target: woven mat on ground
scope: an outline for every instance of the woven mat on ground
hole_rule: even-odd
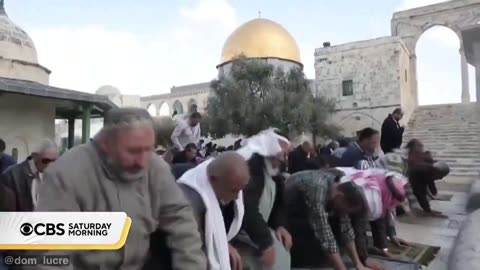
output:
[[[393,255],[394,259],[396,259],[408,261],[412,261],[416,263],[421,265],[428,266],[430,262],[434,260],[435,257],[440,249],[440,247],[424,245],[415,243],[409,243],[412,245],[408,247],[398,247],[394,245],[389,243],[388,250],[389,248],[389,253]]]
[[[421,265],[411,262],[393,259],[381,258],[376,257],[372,257],[372,259],[384,267],[384,269],[391,270],[417,270],[421,269]],[[290,270],[332,270],[332,268],[325,267],[323,268],[293,268]],[[348,263],[346,265],[349,270],[353,270],[357,268],[353,267],[352,267],[351,263],[346,262]]]

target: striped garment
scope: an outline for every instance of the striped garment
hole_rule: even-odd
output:
[[[376,167],[382,169],[402,174],[403,176],[408,177],[407,173],[408,167],[408,162],[406,153],[399,150],[396,152],[388,153],[380,157],[376,162]],[[405,185],[406,196],[410,206],[410,208],[419,208],[420,206],[416,197],[413,193],[410,183]]]

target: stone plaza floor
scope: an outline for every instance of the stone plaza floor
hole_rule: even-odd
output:
[[[424,217],[420,218],[399,218],[397,225],[397,232],[400,237],[408,241],[416,243],[441,247],[440,251],[432,262],[424,269],[433,270],[447,270],[448,258],[458,232],[463,222],[467,217],[465,210],[468,194],[473,179],[465,177],[449,177],[444,180],[436,183],[440,194],[449,194],[454,196],[448,201],[431,201],[432,209],[440,211],[449,217],[448,219],[432,218],[428,218]]]

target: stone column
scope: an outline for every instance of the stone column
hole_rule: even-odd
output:
[[[410,86],[413,96],[414,94],[415,102],[415,107],[417,107],[419,103],[418,94],[418,90],[417,71],[417,59],[415,54],[414,54],[410,56],[410,75],[409,73]]]
[[[90,131],[91,109],[91,105],[86,105],[81,109],[83,110],[82,115],[82,143],[87,143],[90,139]]]
[[[73,148],[74,144],[75,128],[75,118],[73,117],[69,117],[68,120],[68,144],[67,148],[69,149]]]
[[[470,98],[469,87],[468,64],[466,58],[465,53],[462,46],[461,50],[460,48],[461,68],[462,89],[462,93],[461,98],[462,103],[470,103],[471,99]]]
[[[476,82],[476,100],[477,104],[480,104],[480,63],[477,63],[476,68],[475,66]]]

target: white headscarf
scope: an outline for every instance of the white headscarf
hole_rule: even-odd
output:
[[[283,151],[279,141],[283,142],[289,146],[290,144],[289,140],[284,137],[277,134],[275,128],[271,128],[260,132],[260,133],[242,141],[243,147],[236,151],[241,155],[247,160],[255,153],[265,157],[275,156]]]
[[[226,232],[223,218],[217,198],[212,188],[207,175],[207,166],[214,158],[212,157],[182,175],[178,182],[187,185],[198,192],[207,210],[205,215],[205,242],[209,267],[210,270],[231,270],[229,259],[228,243],[239,231],[242,223],[244,214],[243,194],[241,191],[238,198],[235,202],[235,216],[228,232]],[[282,147],[279,142],[282,141],[288,145],[290,144],[287,139],[275,133],[275,129],[268,129],[245,140],[244,146],[236,151],[247,161],[255,153],[265,156],[274,156],[282,152]]]

